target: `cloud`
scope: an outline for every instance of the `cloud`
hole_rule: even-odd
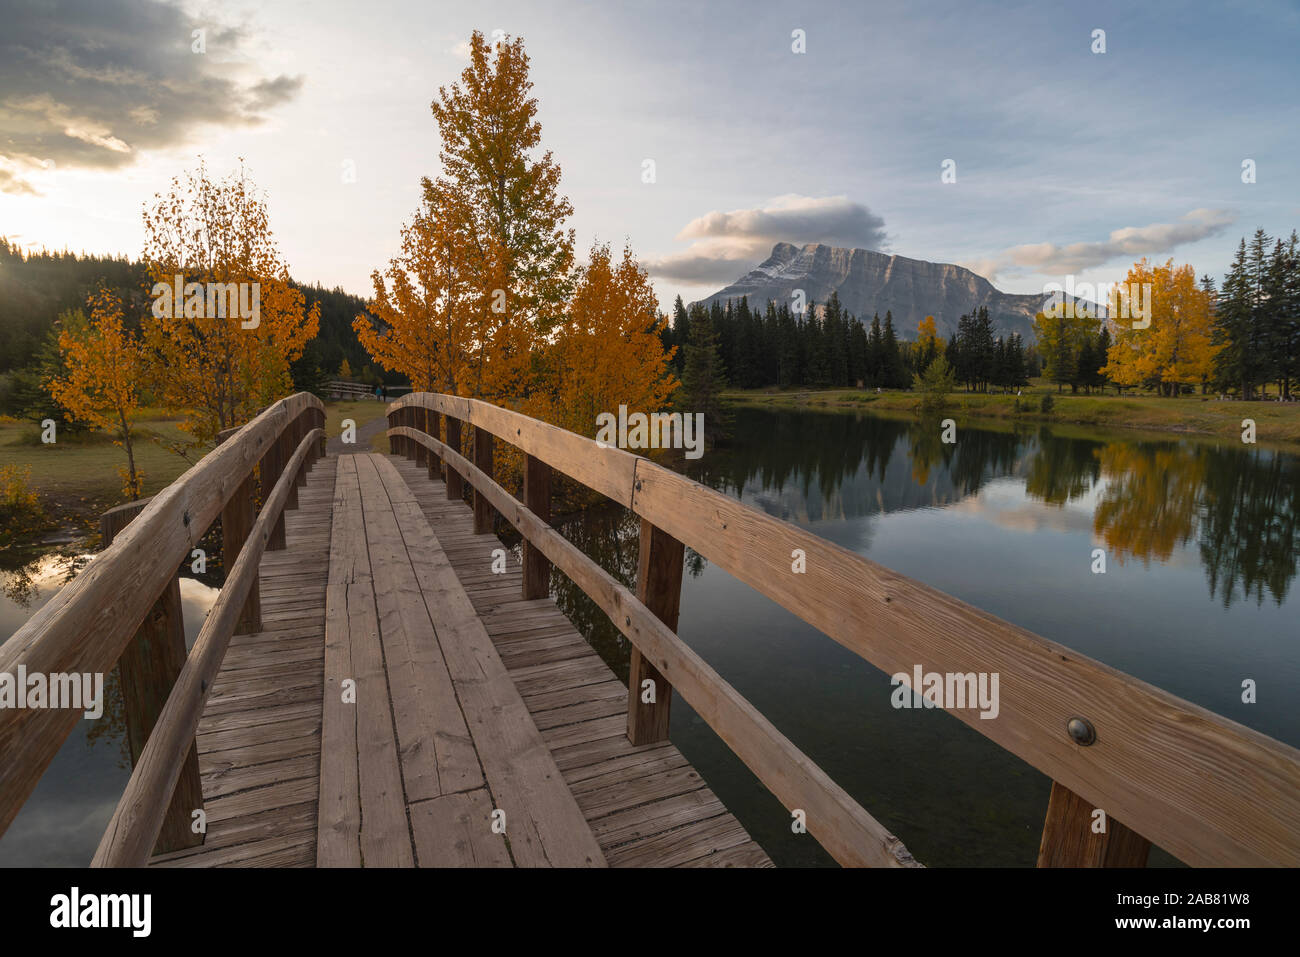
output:
[[[191,16],[178,7],[153,0],[56,0],[50,3],[25,2],[9,6],[0,35],[0,169],[0,191],[18,193],[35,191],[23,174],[56,166],[112,170],[133,163],[142,151],[182,144],[202,125],[250,125],[263,121],[263,112],[293,99],[303,87],[303,77],[258,75],[244,48],[250,38],[244,29]],[[205,30],[206,53],[192,52],[194,30]]]
[[[280,75],[272,79],[259,81],[250,88],[247,104],[251,111],[262,111],[290,101],[300,92],[305,80],[303,76]]]
[[[726,283],[732,281],[768,256],[774,243],[785,241],[796,244],[825,243],[838,246],[880,249],[886,244],[884,220],[866,207],[843,196],[813,197],[789,194],[774,198],[761,207],[728,211],[712,211],[689,222],[677,235],[676,239],[693,241],[689,249],[646,262],[647,269],[652,276],[694,284]]]
[[[1102,265],[1116,258],[1133,259],[1167,252],[1179,245],[1197,241],[1220,233],[1236,220],[1232,211],[1200,208],[1188,212],[1176,223],[1158,223],[1140,227],[1125,227],[1112,231],[1107,240],[1059,245],[1048,242],[1011,247],[990,258],[968,261],[962,264],[990,280],[1009,267],[1019,267],[1040,274],[1077,272]]]

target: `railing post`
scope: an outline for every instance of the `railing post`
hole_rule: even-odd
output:
[[[294,419],[293,428],[293,440],[288,452],[289,457],[296,451],[299,444],[311,429],[306,417],[306,410]],[[295,492],[294,496],[294,507],[297,507],[297,500],[296,489],[305,486],[307,479],[307,472],[308,464],[305,456],[297,470],[294,477]]]
[[[285,466],[284,444],[279,436],[268,447],[258,466],[260,498],[264,502],[268,498]],[[281,550],[286,547],[285,528],[283,512],[281,512],[268,537],[267,550]]]
[[[227,501],[221,513],[222,533],[223,567],[227,575],[233,567],[254,523],[254,482],[251,471]],[[255,576],[233,634],[244,634],[261,631],[259,579]],[[294,492],[291,485],[290,496]]]
[[[385,415],[388,429],[395,428],[398,424],[397,413],[393,411],[386,411]],[[388,438],[389,446],[389,455],[396,455],[399,445],[399,439],[391,434]]]
[[[646,520],[641,519],[640,546],[637,579],[637,598],[673,632],[677,630],[684,561],[684,544]],[[633,746],[668,740],[672,686],[634,646],[631,653],[629,673],[628,724],[627,735]]]
[[[411,427],[427,434],[427,415],[423,407],[416,406],[411,408],[413,422]],[[429,464],[429,452],[425,446],[412,440],[414,448],[416,465],[428,468]]]
[[[523,486],[524,505],[542,521],[549,524],[551,517],[551,468],[543,461],[531,455],[525,455]],[[539,549],[525,538],[523,542],[523,569],[522,598],[528,600],[548,597],[551,563]]]
[[[393,454],[405,456],[405,439],[401,436],[396,436],[393,441],[392,448]],[[404,408],[400,408],[391,413],[391,424],[395,428],[404,426]]]
[[[446,490],[448,500],[459,501],[463,496],[463,477],[449,463],[446,470]],[[447,414],[446,419],[446,430],[447,434],[446,443],[453,451],[459,454],[461,450],[461,421]]]
[[[299,420],[295,418],[285,428],[281,434],[283,462],[287,464],[292,457],[301,438],[301,434],[299,430]],[[296,475],[293,481],[289,483],[288,493],[284,510],[296,509],[298,505],[298,488],[299,484]]]
[[[1100,817],[1090,803],[1059,783],[1053,781],[1037,862],[1037,867],[1145,867],[1151,845],[1149,841],[1108,815]],[[1100,826],[1104,831],[1096,833]]]
[[[474,465],[489,478],[493,478],[494,435],[480,426],[474,426]],[[486,496],[476,490],[474,494],[474,534],[490,533],[493,529],[493,510]]]
[[[426,433],[436,438],[440,438],[440,413],[428,409],[426,423]],[[432,450],[428,450],[428,479],[441,478],[441,460],[437,453]]]
[[[136,765],[186,659],[187,654],[178,576],[174,575],[146,615],[134,637],[124,650],[117,664],[126,731],[132,766]],[[192,811],[204,809],[196,745],[192,740],[154,849],[155,854],[201,845],[205,836],[192,830]],[[103,548],[107,548],[116,536],[149,503],[148,499],[109,509],[101,518]]]

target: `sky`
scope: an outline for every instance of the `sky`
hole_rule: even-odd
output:
[[[397,253],[401,226],[420,204],[419,179],[439,175],[438,138],[429,103],[466,68],[466,42],[473,29],[524,37],[546,147],[563,169],[562,192],[572,200],[580,260],[593,242],[629,245],[651,275],[662,307],[706,296],[764,260],[775,242],[822,242],[971,267],[1007,292],[1034,293],[1053,281],[1119,282],[1137,258],[1191,262],[1199,273],[1222,277],[1240,238],[1261,226],[1274,237],[1300,227],[1300,3],[1273,0],[1227,3],[903,2],[897,3],[565,2],[266,0],[258,3],[139,0],[0,0],[0,233],[26,247],[140,255],[142,206],[200,159],[219,176],[243,165],[268,198],[272,228],[294,278],[369,296],[371,275]]]

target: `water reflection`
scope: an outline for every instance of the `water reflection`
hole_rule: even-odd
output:
[[[1296,574],[1300,539],[1300,461],[1293,455],[1265,449],[1224,446],[1195,441],[1106,440],[1057,434],[1049,427],[1018,431],[962,428],[958,442],[944,444],[938,422],[908,421],[829,413],[774,413],[743,409],[736,415],[736,445],[688,468],[690,477],[759,506],[775,516],[801,524],[954,504],[978,494],[990,481],[1009,477],[1021,480],[1026,498],[1059,506],[1099,493],[1093,512],[1094,532],[1112,555],[1146,564],[1168,562],[1177,548],[1197,543],[1211,592],[1226,605],[1245,597],[1282,603]],[[907,461],[906,471],[890,464]]]
[[[957,443],[943,443],[940,424],[851,414],[741,410],[734,416],[734,445],[682,466],[696,480],[1134,676],[1293,745],[1300,745],[1300,717],[1288,705],[1300,692],[1300,624],[1287,602],[1300,548],[1300,464],[1293,454],[1172,438],[1158,441],[1065,428],[959,428]],[[928,865],[1033,865],[1050,781],[946,714],[896,712],[888,705],[889,678],[689,550],[679,632],[684,640]],[[785,812],[681,699],[673,707],[672,740],[779,864],[827,864],[813,842],[791,838]],[[626,585],[634,582],[640,522],[620,507],[609,507],[555,522],[564,534]],[[602,613],[571,583],[556,574],[552,587],[561,606],[621,677],[626,677],[628,646]],[[1275,698],[1247,706],[1239,700],[1242,675],[1266,675]],[[1103,546],[1112,562],[1105,576],[1090,573],[1091,552]],[[1159,852],[1152,863],[1172,862]]]
[[[0,866],[87,866],[131,771],[125,731],[122,698],[116,670],[104,677],[104,713],[98,720],[81,719],[55,756],[33,793],[0,841]],[[89,564],[94,556],[69,547],[0,572],[0,641],[9,637]],[[182,576],[180,586],[187,645],[192,644],[219,591],[217,586]]]

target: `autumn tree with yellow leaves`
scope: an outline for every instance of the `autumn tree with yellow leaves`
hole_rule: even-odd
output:
[[[621,403],[633,411],[657,411],[665,407],[679,383],[668,368],[673,352],[663,350],[661,335],[669,320],[661,313],[647,274],[627,246],[616,263],[608,245],[593,245],[589,263],[578,271],[576,287],[567,309],[542,356],[540,380],[524,406],[529,413],[581,434],[593,435],[599,413],[616,412]]]
[[[66,375],[49,379],[47,386],[53,398],[73,416],[112,436],[115,444],[124,449],[127,457],[127,466],[120,470],[125,494],[134,501],[140,497],[143,475],[136,465],[134,452],[135,424],[148,364],[137,339],[124,325],[122,304],[115,294],[101,289],[90,296],[88,303],[91,313],[88,320],[81,311],[65,314],[61,321],[58,345]]]
[[[470,39],[470,62],[458,82],[441,89],[431,108],[441,136],[441,177],[422,180],[423,204],[403,233],[402,250],[384,273],[373,273],[375,296],[369,316],[358,316],[353,325],[363,345],[383,368],[409,376],[413,387],[496,400],[512,399],[529,392],[534,356],[562,315],[571,288],[574,233],[561,225],[573,208],[558,192],[561,170],[549,152],[537,155],[542,135],[522,40],[502,41],[493,47],[477,30]]]
[[[304,295],[293,286],[270,229],[267,205],[243,171],[218,181],[202,166],[173,180],[169,193],[144,211],[145,242],[143,258],[154,288],[155,303],[142,328],[151,359],[159,398],[166,407],[189,412],[181,427],[200,442],[212,439],[219,431],[242,423],[293,388],[289,367],[319,330],[319,305],[306,309]],[[238,284],[250,300],[256,295],[257,313],[255,322],[214,307],[209,284]],[[159,308],[164,287],[174,287],[178,275],[186,300],[185,307]],[[209,290],[201,309],[191,307],[204,290]]]
[[[479,307],[482,288],[464,245],[464,204],[451,197],[441,210],[423,209],[403,228],[401,250],[384,272],[373,272],[374,297],[369,306],[370,316],[358,316],[352,324],[362,345],[383,368],[407,376],[415,390],[474,396],[492,396],[507,388],[507,379],[517,374],[518,363],[497,361],[506,350],[503,340],[510,333],[503,323],[486,317],[493,314]]]
[[[573,207],[559,194],[560,168],[549,152],[541,152],[541,129],[528,75],[529,63],[521,38],[491,44],[477,31],[470,39],[470,62],[457,83],[441,88],[431,108],[440,132],[442,176],[422,179],[422,207],[403,229],[400,253],[382,270],[371,274],[375,293],[367,312],[352,323],[361,343],[380,366],[408,377],[413,387],[507,403],[584,434],[593,434],[597,414],[623,405],[659,412],[676,386],[660,336],[663,322],[647,276],[627,249],[618,261],[606,246],[593,246],[590,264],[578,270],[574,264],[574,231],[563,226]]]
[[[1212,302],[1210,292],[1197,282],[1195,271],[1191,265],[1174,266],[1172,258],[1163,265],[1150,265],[1145,258],[1133,266],[1120,290],[1119,315],[1134,315],[1135,309],[1126,308],[1130,287],[1150,283],[1150,325],[1145,328],[1133,328],[1133,322],[1121,319],[1116,324],[1116,336],[1109,350],[1104,375],[1116,384],[1127,387],[1154,386],[1161,395],[1176,396],[1183,386],[1205,386],[1212,374],[1216,349],[1212,342]]]

